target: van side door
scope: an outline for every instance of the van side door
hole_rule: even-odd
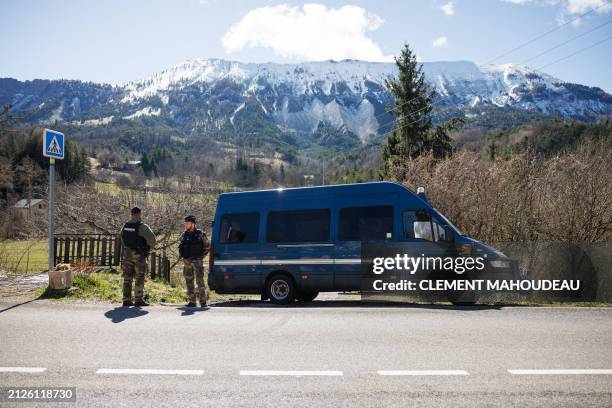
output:
[[[395,241],[400,230],[397,221],[397,194],[391,193],[389,194],[368,194],[349,196],[340,196],[336,198],[334,211],[336,252],[334,270],[334,290],[353,291],[361,290],[361,248],[362,242],[386,242]]]
[[[265,230],[262,237],[261,264],[258,268],[261,274],[262,286],[269,275],[279,271],[290,273],[299,291],[314,292],[333,290],[333,270],[334,244],[331,240],[332,208],[323,206],[321,201],[305,199],[291,206],[284,206],[280,208],[271,207],[264,215],[265,219]]]

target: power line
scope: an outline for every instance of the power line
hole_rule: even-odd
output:
[[[548,31],[543,33],[520,45],[500,55],[485,63],[484,65],[489,64],[522,48],[545,37],[554,32],[588,15],[609,4],[612,0],[606,0],[605,2],[598,6]],[[401,107],[419,98],[421,96],[417,96],[396,106],[390,110],[374,116],[375,119],[391,112],[395,111]],[[532,58],[534,59],[556,48],[553,47],[552,49],[548,49],[543,53]],[[597,29],[609,23],[609,22],[584,33],[584,35]],[[557,46],[557,48],[566,44],[566,43]],[[579,36],[574,38],[579,38]],[[572,40],[567,41],[571,42]]]
[[[612,0],[607,0],[597,7],[593,8],[590,10],[544,33],[539,35],[532,39],[504,53],[499,55],[491,60],[484,64],[489,64],[518,50],[523,48],[528,45],[543,38],[556,31],[584,17],[609,4]]]
[[[581,18],[609,4],[612,0],[607,0],[602,4],[544,33],[496,57],[485,64],[488,64],[502,57],[510,54],[540,39]],[[571,42],[612,22],[611,20],[590,30],[562,43],[552,47],[533,57],[521,63],[535,59]],[[540,70],[544,68],[557,63],[596,46],[612,38],[612,36],[599,42],[541,67],[536,70]],[[402,124],[383,134],[382,136],[387,136],[392,132],[414,124],[422,120],[422,117],[413,121]],[[391,111],[384,112],[375,116],[377,118],[396,110],[400,107],[405,105],[421,97],[420,95],[394,107]],[[425,110],[428,106],[409,113],[402,118],[400,120]],[[392,121],[378,127],[385,127],[397,121],[393,118]],[[435,106],[438,102],[433,101],[430,106]]]
[[[612,23],[612,20],[610,20],[605,23],[595,27],[594,28],[576,36],[572,38],[542,52],[534,56],[520,62],[519,64],[524,64],[527,62],[531,61],[540,57],[571,42],[603,27],[611,23]]]
[[[409,113],[405,115],[398,119],[399,121],[406,119],[406,118],[424,110],[431,106],[433,106],[435,103],[433,100],[430,105],[427,105],[419,109]],[[383,125],[378,126],[380,127],[385,127],[396,122],[396,119],[392,118],[392,120]]]
[[[535,70],[540,70],[547,67],[562,61],[570,58],[580,53],[588,50],[594,48],[594,47],[612,39],[612,35],[591,45],[578,50],[570,54],[538,68]],[[388,132],[385,133],[381,136],[387,136],[393,132],[402,129],[418,122],[422,120],[422,117],[413,121],[399,125]],[[410,113],[407,115],[411,115],[420,111],[424,109],[424,108]],[[430,106],[433,106],[441,102],[433,101]],[[440,113],[446,111],[443,109],[436,113]],[[445,109],[447,110],[450,110],[451,107]]]
[[[557,63],[565,60],[574,56],[597,46],[603,43],[612,39],[612,35],[607,37],[602,40],[588,46],[580,49],[572,53],[540,67],[535,69],[539,71],[542,69],[550,66]],[[413,121],[399,125],[387,132],[382,134],[383,137],[387,136],[394,132],[414,124],[422,120],[424,118],[419,118]],[[424,110],[430,106],[432,107],[440,102],[433,101],[430,105],[409,113],[407,116],[411,116]],[[442,109],[436,113],[444,112],[444,109]],[[384,125],[386,126],[392,123],[388,123]],[[445,109],[449,110],[450,108]]]
[[[588,50],[594,48],[594,47],[612,39],[612,35],[591,45],[578,50],[570,54],[538,68],[535,70],[540,70],[547,67],[562,61],[570,58],[580,53]],[[418,122],[422,120],[422,117],[411,122],[406,123],[402,124],[383,134],[382,136],[386,136],[390,134],[394,131],[402,129]],[[413,115],[411,114],[417,113],[425,108],[409,113],[408,115]],[[450,108],[443,109],[437,112],[438,113],[444,112],[446,110],[450,110],[451,106]],[[430,106],[433,106],[441,102],[433,101]]]
[[[535,70],[540,70],[544,68],[570,58],[580,53],[588,50],[594,48],[594,47],[612,39],[612,35],[591,45],[578,50],[570,54],[538,68]],[[422,117],[415,120],[407,123],[401,124],[395,127],[391,130],[383,134],[382,137],[387,136],[393,132],[397,131],[416,123],[422,120]],[[410,113],[409,112],[408,116],[412,115],[427,108],[426,107]],[[451,107],[437,111],[438,114],[447,110],[449,110],[453,107]],[[433,106],[440,103],[440,102],[433,101],[429,106]]]
[[[375,119],[382,116],[386,114],[390,114],[390,112],[392,112],[396,110],[400,107],[405,105],[423,96],[421,95],[419,95],[415,97],[398,105],[397,105],[392,109],[390,111],[386,111],[380,114],[374,116]]]
[[[387,136],[395,131],[397,131],[417,123],[423,119],[419,118],[410,122],[404,123],[400,125],[395,127],[389,131],[381,135],[383,137]],[[438,110],[438,114],[449,110],[454,109],[454,107],[449,107]],[[430,106],[434,107],[433,106],[440,103],[440,101],[436,102],[437,101],[433,101]],[[419,111],[415,111],[410,114],[411,115],[418,112]],[[419,109],[422,110],[424,109]]]
[[[547,67],[567,59],[572,57],[580,53],[590,49],[611,39],[612,39],[612,36],[610,36],[606,38],[591,45],[578,50],[575,52],[564,57],[558,59],[552,62],[537,68],[537,70],[540,70]]]
[[[578,50],[572,53],[540,67],[535,70],[540,70],[547,67],[562,61],[570,58],[580,53],[588,50],[594,48],[594,47],[612,39],[612,35],[591,45]],[[418,122],[422,120],[422,117],[411,122],[406,123],[402,124],[383,134],[382,136],[387,136],[394,131],[402,129]],[[410,116],[426,108],[421,109],[407,114]],[[434,106],[440,102],[433,101],[430,106]],[[439,113],[445,111],[442,110],[437,112]]]

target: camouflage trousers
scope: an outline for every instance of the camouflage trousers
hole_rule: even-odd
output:
[[[201,306],[206,305],[207,299],[207,291],[204,279],[203,259],[195,259],[184,259],[184,267],[183,271],[185,278],[187,289],[187,295],[190,303],[196,303],[196,297],[194,285],[194,276],[198,287],[198,296]]]
[[[123,273],[123,301],[132,301],[132,281],[135,281],[134,297],[136,301],[143,300],[145,276],[147,269],[147,259],[145,255],[126,248],[124,253],[122,265]]]

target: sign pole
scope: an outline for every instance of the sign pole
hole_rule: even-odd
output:
[[[49,255],[48,264],[50,272],[55,266],[54,252],[55,248],[54,242],[55,226],[55,160],[57,159],[61,160],[64,159],[64,144],[65,138],[63,133],[44,128],[43,133],[43,156],[48,157],[49,159],[49,192],[48,196],[49,202]]]
[[[54,262],[54,251],[55,215],[55,159],[50,157],[49,162],[49,229],[48,233],[49,237],[49,259],[48,263],[49,267],[49,270],[51,270],[55,267]]]

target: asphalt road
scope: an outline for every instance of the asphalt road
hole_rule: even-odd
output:
[[[440,306],[372,307],[353,302],[316,301],[308,306],[281,308],[250,302],[187,311],[173,307],[121,308],[105,304],[68,304],[39,301],[12,307],[0,303],[0,386],[77,387],[77,406],[309,406],[458,406],[481,407],[501,406],[612,407],[612,309],[601,308],[447,307]],[[508,371],[510,370],[563,370],[559,371]],[[21,407],[33,404],[15,403]]]

